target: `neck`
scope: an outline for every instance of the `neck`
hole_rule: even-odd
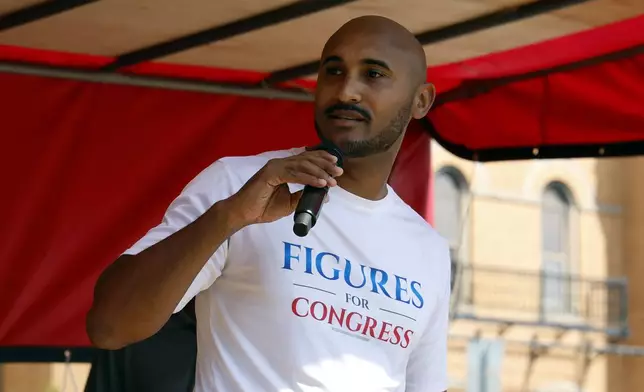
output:
[[[338,185],[347,191],[365,199],[372,200],[379,200],[383,198],[387,195],[387,182],[391,173],[398,150],[400,146],[394,146],[389,151],[362,158],[346,158],[344,164],[344,174],[337,178]]]

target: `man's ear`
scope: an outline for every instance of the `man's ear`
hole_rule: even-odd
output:
[[[412,111],[412,115],[414,119],[421,119],[426,116],[428,112],[432,106],[435,100],[436,94],[436,90],[434,85],[430,83],[425,83],[420,87],[413,104]]]

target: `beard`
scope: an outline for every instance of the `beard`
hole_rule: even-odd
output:
[[[351,158],[361,158],[388,151],[400,138],[404,133],[407,126],[411,118],[411,102],[401,108],[385,128],[376,135],[371,138],[363,140],[351,140],[345,141],[336,147],[340,149],[345,156]],[[316,120],[315,126],[318,136],[323,143],[329,143],[328,139],[324,137]]]

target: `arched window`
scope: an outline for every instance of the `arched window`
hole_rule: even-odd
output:
[[[464,254],[463,249],[463,212],[464,196],[467,189],[466,183],[464,177],[457,169],[449,167],[440,170],[435,174],[434,189],[434,225],[436,229],[443,237],[449,241],[452,264],[452,288],[456,277],[456,268],[458,264],[462,263]]]
[[[569,189],[563,184],[559,183],[551,183],[544,190],[542,202],[542,299],[542,311],[544,315],[563,314],[572,312],[570,269],[571,262],[570,258],[571,250],[570,244],[571,232],[571,218],[572,200]]]

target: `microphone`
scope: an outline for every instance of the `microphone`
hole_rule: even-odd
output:
[[[303,193],[298,203],[294,216],[294,220],[293,233],[300,237],[305,237],[316,223],[319,217],[320,212],[329,188],[328,186],[320,188],[307,185],[304,188]],[[337,148],[324,143],[314,148],[314,150],[324,150],[335,156],[337,160],[336,166],[343,167],[343,153]]]

